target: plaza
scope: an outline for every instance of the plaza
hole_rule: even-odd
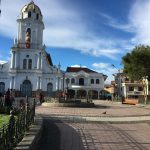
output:
[[[43,117],[44,125],[43,133],[40,141],[38,147],[39,150],[41,149],[46,150],[50,149],[63,150],[123,150],[129,149],[142,150],[150,150],[150,140],[149,142],[150,134],[150,110],[149,112],[150,107],[149,105],[145,106],[141,105],[137,106],[127,105],[123,105],[119,103],[107,101],[95,101],[96,108],[79,108],[57,107],[51,107],[41,106],[37,107],[36,112],[39,115]],[[119,118],[121,120],[116,120],[115,118]],[[86,118],[90,117],[90,120],[86,119]],[[106,114],[102,113],[106,111]],[[140,119],[143,118],[143,120]]]

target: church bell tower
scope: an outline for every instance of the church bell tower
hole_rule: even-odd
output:
[[[18,30],[16,44],[17,44],[22,48],[28,48],[26,49],[33,48],[42,48],[43,44],[43,36],[44,24],[42,20],[43,18],[40,8],[37,5],[36,6],[32,0],[28,5],[26,5],[21,9],[21,13],[20,14],[19,19],[17,19],[18,26]]]

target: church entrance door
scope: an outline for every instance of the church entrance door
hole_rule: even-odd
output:
[[[26,80],[22,83],[24,84],[21,84],[20,88],[21,92],[21,96],[32,96],[32,85],[30,81],[28,80]]]
[[[53,84],[52,83],[48,83],[47,86],[47,92],[48,96],[52,96],[53,86]]]

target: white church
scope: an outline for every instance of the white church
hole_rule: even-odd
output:
[[[7,90],[8,88],[14,90],[16,96],[35,96],[37,91],[42,91],[44,95],[51,95],[52,92],[60,90],[63,91],[68,88],[68,71],[65,72],[60,69],[60,65],[57,66],[53,64],[51,57],[46,51],[46,47],[43,43],[43,32],[44,28],[43,17],[40,9],[32,0],[30,3],[24,6],[21,10],[19,18],[17,20],[18,26],[17,37],[14,41],[14,44],[11,49],[11,57],[10,61],[6,62],[7,63],[0,64],[0,91],[3,95]],[[95,90],[99,92],[104,89],[104,81],[106,80],[107,76],[101,73],[89,71],[87,73],[87,69],[81,68],[76,70],[76,77],[73,76],[73,74],[69,74],[69,78],[74,82],[69,82],[69,86],[73,88],[70,89],[74,90],[73,87],[79,90],[83,89],[87,91],[86,88],[91,86],[93,90]],[[74,83],[74,86],[70,85]],[[82,79],[82,85],[81,82],[81,77]],[[70,67],[73,69],[75,67]]]

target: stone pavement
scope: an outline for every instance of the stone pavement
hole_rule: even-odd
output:
[[[49,108],[41,106],[36,108],[36,113],[42,115],[44,119],[44,129],[41,141],[38,146],[38,150],[51,150],[49,149],[56,150],[150,150],[150,122],[128,123],[116,123],[110,124],[109,122],[103,123],[105,122],[98,122],[84,121],[68,120],[61,119],[56,117],[56,115],[70,117],[70,115],[81,117],[86,117],[90,116],[92,118],[96,117],[103,118],[103,117],[108,118],[119,117],[124,118],[124,114],[127,118],[132,116],[137,117],[137,115],[141,115],[141,117],[149,116],[150,112],[149,106],[133,106],[123,105],[116,103],[102,101],[100,102],[96,102],[98,106],[97,108],[61,108],[63,107],[57,108]],[[108,114],[104,115],[103,112],[108,110]],[[56,118],[52,120],[51,116],[55,116]]]
[[[41,110],[42,112],[42,114],[54,116],[62,115],[63,116],[75,116],[92,117],[96,117],[109,116],[113,117],[115,116],[119,117],[119,116],[123,117],[136,116],[150,116],[150,107],[147,106],[143,107],[145,106],[128,105],[114,102],[108,101],[94,101],[94,102],[96,105],[96,107],[92,108],[80,108],[62,107],[37,107],[36,112],[40,114]]]

